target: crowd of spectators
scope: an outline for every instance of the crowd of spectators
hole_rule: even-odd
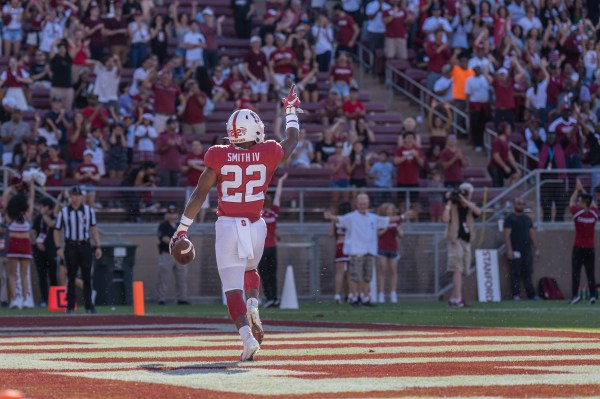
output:
[[[585,162],[598,166],[578,125],[589,122],[593,138],[600,107],[597,101],[597,5],[584,1],[457,1],[373,0],[364,4],[355,0],[344,0],[327,9],[322,2],[290,1],[268,1],[262,16],[251,0],[232,2],[230,12],[177,1],[159,5],[145,0],[114,2],[41,0],[33,3],[11,0],[3,6],[3,53],[8,62],[0,77],[4,90],[0,114],[3,163],[21,171],[37,166],[48,176],[47,187],[60,186],[66,177],[73,178],[88,186],[101,185],[105,178],[136,182],[131,175],[153,161],[160,172],[142,184],[170,186],[184,184],[185,158],[191,151],[191,140],[206,142],[206,120],[219,102],[232,101],[233,109],[250,108],[260,112],[260,103],[276,102],[294,81],[304,102],[318,104],[312,116],[323,123],[322,133],[303,133],[289,167],[332,169],[332,187],[403,187],[409,191],[407,197],[414,206],[418,201],[416,187],[455,187],[463,181],[462,170],[468,163],[453,134],[451,104],[469,113],[470,139],[475,151],[481,151],[485,126],[492,122],[501,134],[492,145],[489,168],[493,186],[501,187],[521,177],[509,143],[523,144],[525,150],[537,156],[552,130],[564,151],[566,168],[577,168]],[[369,151],[377,139],[354,77],[353,59],[358,41],[375,51],[381,50],[387,60],[408,59],[427,70],[426,84],[439,96],[424,124],[408,117],[399,131],[398,143],[384,150]],[[235,58],[218,46],[229,15],[238,39],[248,40],[248,50]],[[273,125],[276,138],[284,134],[278,111]],[[439,201],[432,198],[432,220],[439,220]],[[423,146],[421,133],[429,137]],[[390,198],[374,198],[375,204]],[[577,119],[571,112],[578,105]]]

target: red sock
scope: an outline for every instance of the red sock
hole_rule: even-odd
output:
[[[259,290],[260,286],[260,277],[256,269],[252,270],[250,270],[245,272],[244,279],[244,291],[246,291],[250,289],[254,289]]]
[[[246,304],[244,301],[241,291],[236,290],[230,293],[226,294],[227,305],[231,318],[235,322],[237,318],[241,315],[245,315],[247,311]]]

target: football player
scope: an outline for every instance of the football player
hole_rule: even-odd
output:
[[[239,332],[243,343],[242,361],[252,360],[258,351],[264,335],[258,311],[258,299],[260,280],[257,267],[263,253],[266,234],[266,224],[260,216],[267,188],[277,167],[288,160],[298,142],[299,124],[296,112],[303,112],[298,108],[300,103],[293,84],[287,97],[282,100],[286,116],[286,130],[287,138],[279,143],[272,140],[265,141],[264,124],[255,112],[245,109],[234,111],[227,123],[227,134],[230,145],[214,145],[206,152],[204,160],[206,168],[199,179],[197,185],[186,206],[178,228],[171,240],[171,249],[177,240],[187,237],[187,230],[194,220],[211,188],[216,184],[218,195],[218,219],[215,225],[216,240],[215,245],[218,270],[226,297],[229,313]],[[243,300],[242,289],[248,301]]]

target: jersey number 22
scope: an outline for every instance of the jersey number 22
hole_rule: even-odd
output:
[[[248,166],[244,169],[238,165],[223,165],[220,172],[224,176],[234,174],[234,180],[223,181],[221,186],[222,192],[222,201],[235,203],[259,201],[264,199],[264,194],[262,190],[254,195],[255,188],[262,188],[266,181],[266,166],[262,164],[253,164]],[[230,195],[229,190],[239,189],[244,183],[244,175],[252,179],[246,181],[244,193],[239,192]],[[257,178],[254,176],[258,174]]]

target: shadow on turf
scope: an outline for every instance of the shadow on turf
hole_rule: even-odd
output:
[[[180,376],[202,374],[213,374],[217,373],[228,374],[240,374],[245,373],[248,371],[234,367],[239,367],[239,362],[217,362],[215,363],[210,363],[172,368],[173,367],[168,367],[162,364],[152,364],[140,365],[141,368],[153,373],[158,373],[171,376]]]

